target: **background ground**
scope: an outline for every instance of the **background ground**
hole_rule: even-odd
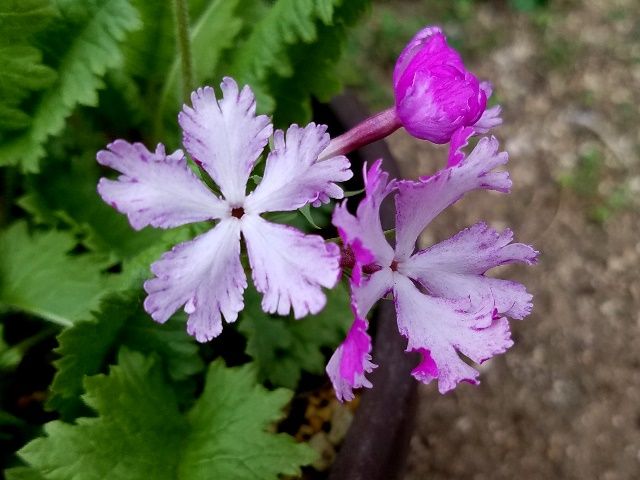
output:
[[[530,0],[481,1],[379,1],[370,20],[361,28],[352,48],[363,51],[351,74],[373,109],[390,103],[390,73],[395,55],[410,36],[425,23],[442,24],[452,43],[461,49],[470,69],[494,83],[499,103],[503,104],[505,123],[496,133],[509,153],[514,189],[509,197],[480,193],[458,204],[439,219],[425,235],[425,244],[450,236],[459,229],[484,219],[496,227],[512,226],[518,240],[532,244],[543,253],[536,268],[509,268],[499,274],[522,280],[535,295],[534,314],[525,321],[512,324],[516,344],[508,354],[483,365],[481,387],[463,385],[447,396],[440,396],[433,385],[421,387],[421,404],[409,462],[408,480],[589,479],[618,480],[640,478],[640,210],[640,4],[637,0],[550,2]],[[445,152],[398,133],[389,140],[406,177],[432,172],[444,164]]]

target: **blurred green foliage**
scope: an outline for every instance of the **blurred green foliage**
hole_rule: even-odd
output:
[[[603,194],[600,187],[605,171],[604,155],[600,149],[593,147],[580,155],[576,166],[572,172],[562,175],[558,180],[561,186],[568,189],[580,197],[585,204],[587,218],[598,223],[604,223],[617,212],[629,207],[632,203],[631,192],[627,185],[623,184],[618,185]]]
[[[94,154],[115,138],[144,142],[151,149],[161,141],[171,150],[181,147],[177,116],[183,101],[182,74],[176,39],[175,2],[163,0],[3,0],[0,4],[0,239],[0,459],[9,462],[6,478],[160,478],[212,478],[270,478],[296,474],[315,457],[308,448],[272,431],[292,393],[281,389],[270,392],[260,385],[265,381],[295,389],[302,372],[322,373],[328,352],[339,344],[351,317],[346,289],[332,291],[327,312],[301,321],[273,318],[261,311],[258,295],[247,295],[247,313],[224,330],[225,341],[199,346],[185,331],[184,314],[178,313],[164,325],[155,324],[142,308],[142,283],[150,274],[148,265],[173,246],[211,227],[207,222],[166,231],[147,229],[135,233],[124,216],[102,202],[95,191],[98,178],[110,174],[96,163]],[[256,91],[259,111],[271,114],[276,126],[310,121],[312,97],[325,102],[341,90],[343,76],[337,71],[350,29],[369,9],[370,0],[186,0],[189,12],[188,34],[193,64],[193,88],[206,84],[217,86],[225,74]],[[277,219],[310,231],[327,225],[327,207]],[[249,362],[245,347],[255,364],[227,369],[222,358],[236,365]],[[271,345],[262,338],[271,331],[279,332]]]

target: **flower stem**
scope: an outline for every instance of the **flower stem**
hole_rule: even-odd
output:
[[[368,118],[345,133],[331,140],[328,146],[321,154],[319,159],[324,160],[339,155],[343,155],[359,148],[386,137],[402,126],[396,114],[395,107],[391,107]]]
[[[177,49],[178,49],[181,61],[182,87],[182,96],[185,102],[189,101],[189,96],[193,86],[193,66],[190,41],[189,28],[189,17],[187,0],[174,0],[176,28]]]

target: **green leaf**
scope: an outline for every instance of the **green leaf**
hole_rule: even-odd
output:
[[[222,360],[218,360],[210,366],[203,394],[187,416],[192,429],[185,447],[183,461],[179,472],[181,478],[202,479],[218,478],[233,480],[263,480],[276,479],[281,475],[300,475],[299,466],[308,464],[315,459],[315,454],[308,446],[296,443],[286,434],[267,433],[273,423],[283,418],[282,410],[290,401],[293,392],[282,389],[271,391],[256,383],[256,374],[252,365],[233,368],[226,368]]]
[[[0,6],[0,30],[3,36],[7,40],[16,41],[22,39],[35,33],[51,22],[56,13],[55,9],[49,0],[4,0]]]
[[[13,370],[20,362],[22,359],[23,355],[21,351],[17,349],[10,346],[5,342],[3,333],[4,325],[0,324],[0,372],[9,371]],[[0,420],[0,424],[2,423]]]
[[[232,75],[242,83],[246,83],[251,85],[258,99],[258,105],[261,110],[272,111],[275,107],[275,101],[268,91],[267,86],[268,76],[276,73],[283,76],[292,74],[293,67],[285,54],[287,46],[302,41],[308,43],[314,41],[317,37],[315,21],[318,15],[314,0],[277,0],[260,21],[254,26],[248,39],[241,45],[236,54],[231,69]],[[324,8],[322,12],[326,14]]]
[[[83,391],[83,379],[87,376],[96,374],[104,370],[105,365],[120,345],[145,353],[155,352],[161,357],[169,375],[174,380],[183,380],[203,369],[204,365],[198,354],[198,348],[193,339],[186,333],[184,315],[180,314],[175,316],[163,325],[155,323],[142,307],[142,298],[139,291],[111,294],[101,302],[99,311],[95,313],[92,320],[77,323],[72,327],[63,331],[58,337],[59,346],[55,351],[62,357],[54,362],[57,372],[51,386],[51,395],[47,406],[62,413],[64,418],[73,417],[80,408],[80,396]]]
[[[28,350],[45,338],[52,336],[56,332],[51,329],[42,329],[37,333],[20,341],[16,344],[10,346],[4,341],[3,334],[4,326],[0,323],[0,372],[9,372],[14,370],[20,363]]]
[[[9,469],[4,472],[6,480],[45,480],[45,477],[41,475],[38,471],[32,468],[28,467],[15,467]]]
[[[348,293],[344,285],[340,284],[335,288],[327,292],[327,305],[319,314],[306,317],[301,320],[271,316],[263,312],[260,306],[260,299],[254,289],[248,289],[245,295],[245,308],[238,329],[248,337],[246,353],[254,359],[261,379],[266,379],[275,385],[295,388],[303,370],[315,374],[322,374],[326,363],[323,349],[335,349],[343,339],[352,320]]]
[[[347,27],[353,24],[357,18],[365,12],[371,0],[277,0],[273,6],[255,26],[247,40],[240,46],[229,69],[239,82],[250,84],[255,91],[261,111],[274,112],[276,124],[282,125],[295,121],[307,121],[310,117],[310,96],[314,95],[326,101],[341,88],[334,69],[345,43]]]
[[[105,203],[97,194],[96,187],[101,172],[96,161],[85,156],[73,157],[69,162],[50,162],[44,166],[41,174],[28,176],[26,183],[27,194],[18,200],[18,204],[32,215],[36,222],[55,227],[61,226],[72,229],[86,247],[95,252],[105,254],[110,264],[125,259],[130,259],[147,248],[151,244],[160,241],[164,235],[163,231],[150,228],[135,232],[128,222],[126,217]]]
[[[187,426],[178,411],[175,395],[162,376],[162,372],[151,358],[146,358],[138,353],[123,351],[119,358],[119,365],[111,368],[109,376],[99,375],[86,379],[86,403],[100,415],[96,418],[79,418],[75,426],[57,420],[44,425],[46,437],[37,439],[26,445],[19,454],[25,461],[49,479],[68,479],[73,478],[98,479],[102,478],[125,479],[150,478],[155,479],[176,478],[178,463],[178,453],[182,448]]]
[[[242,28],[242,21],[236,12],[239,6],[239,0],[212,0],[193,24],[190,33],[192,58],[193,62],[193,79],[195,83],[192,88],[202,85],[207,79],[212,78],[223,52],[235,45],[235,39]],[[176,114],[181,108],[183,101],[182,88],[179,82],[180,59],[176,56],[168,71],[159,103],[160,114],[167,116],[174,122]]]
[[[26,127],[30,121],[29,115],[21,109],[21,102],[34,91],[40,90],[50,85],[55,80],[55,71],[42,64],[42,52],[32,44],[32,37],[34,33],[41,29],[55,17],[55,10],[50,4],[49,0],[7,0],[0,3],[0,63],[1,67],[0,72],[0,130],[14,130]]]
[[[44,143],[51,136],[59,135],[65,127],[66,118],[73,112],[77,105],[96,106],[98,102],[97,90],[104,86],[102,78],[109,69],[119,66],[122,62],[120,44],[127,33],[141,26],[137,12],[127,0],[97,0],[82,2],[70,0],[58,0],[62,21],[57,23],[56,28],[42,34],[43,43],[51,42],[64,51],[55,53],[59,56],[57,81],[45,91],[37,103],[30,127],[20,135],[4,142],[0,146],[0,165],[19,165],[24,172],[36,172],[39,167],[39,161],[45,154]],[[66,26],[74,33],[67,38],[59,31]],[[62,37],[66,43],[60,46]]]
[[[180,414],[175,394],[163,377],[162,371],[154,360],[124,349],[119,356],[119,365],[111,368],[108,376],[102,375],[87,378],[85,401],[99,415],[94,418],[81,418],[73,425],[56,420],[44,426],[46,436],[32,441],[19,451],[20,457],[32,467],[50,479],[84,478],[89,479],[175,479],[276,480],[280,474],[299,475],[299,467],[312,461],[315,455],[308,446],[295,443],[288,435],[267,432],[271,425],[282,417],[282,408],[290,401],[291,393],[283,390],[270,392],[258,384],[251,366],[226,368],[221,360],[212,364],[208,372],[203,393],[187,415]]]
[[[321,229],[321,227],[317,225],[313,218],[311,211],[311,206],[310,204],[306,204],[298,210],[304,217],[314,229]]]
[[[69,326],[79,319],[87,317],[107,288],[106,278],[100,273],[100,266],[93,256],[84,254],[70,255],[69,253],[76,245],[75,239],[68,232],[54,231],[40,232],[29,235],[25,222],[17,222],[5,231],[0,232],[0,251],[9,253],[0,257],[0,305],[21,310],[27,312],[63,326]]]
[[[268,80],[270,91],[277,100],[277,107],[274,112],[275,123],[282,125],[287,125],[293,122],[309,121],[311,117],[311,96],[323,102],[327,102],[342,89],[342,76],[338,70],[338,63],[346,47],[348,30],[367,12],[371,2],[370,0],[325,0],[324,3],[332,3],[333,15],[330,21],[317,22],[317,35],[313,42],[305,43],[299,42],[287,48],[286,55],[293,67],[289,75],[273,75]]]

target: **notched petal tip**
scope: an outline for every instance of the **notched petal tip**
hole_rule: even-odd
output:
[[[337,397],[340,402],[349,401],[354,398],[353,390],[362,387],[371,388],[372,384],[366,377],[366,373],[370,373],[378,366],[371,362],[371,339],[367,332],[367,321],[357,316],[357,309],[352,305],[356,317],[349,331],[345,340],[334,353],[326,367],[326,371],[333,385]]]
[[[231,220],[223,220],[216,227],[190,241],[178,244],[150,266],[155,277],[144,282],[144,288],[148,295],[144,303],[144,308],[156,322],[164,322],[182,306],[188,315],[187,331],[200,342],[207,341],[221,333],[222,329],[222,318],[228,323],[236,320],[239,312],[244,308],[243,293],[247,285],[246,276],[240,262],[240,231],[238,222]]]
[[[256,115],[255,95],[247,85],[239,92],[237,83],[227,76],[221,83],[222,96],[218,100],[212,87],[198,88],[192,95],[192,108],[185,104],[177,119],[183,131],[183,144],[189,153],[207,172],[218,186],[227,200],[232,203],[242,203],[246,195],[246,184],[252,169],[273,131],[273,127],[268,117],[264,115]]]
[[[326,203],[332,198],[340,199],[344,196],[342,188],[338,184],[352,178],[349,160],[341,155],[319,160],[319,156],[331,140],[326,132],[326,126],[311,123],[303,127],[292,125],[285,132],[278,130],[274,135],[274,147],[267,158],[264,175],[260,183],[247,199],[247,206],[254,213],[277,211],[291,211],[302,207],[310,203],[316,205]]]
[[[301,318],[309,314],[318,313],[326,305],[326,296],[321,288],[332,288],[340,279],[340,252],[337,245],[325,242],[321,236],[305,234],[292,227],[269,222],[256,215],[246,214],[242,220],[242,229],[252,270],[252,277],[257,290],[263,294],[262,307],[264,311],[281,315],[288,315],[292,310],[295,318]]]
[[[218,198],[195,176],[188,166],[181,149],[167,156],[163,145],[159,143],[153,154],[140,143],[131,144],[123,140],[117,140],[108,145],[108,150],[101,150],[97,155],[98,162],[119,172],[120,176],[115,180],[101,178],[97,187],[98,192],[104,201],[127,216],[132,227],[137,230],[147,226],[162,228],[169,228],[198,221],[222,218],[227,212],[226,204]]]

